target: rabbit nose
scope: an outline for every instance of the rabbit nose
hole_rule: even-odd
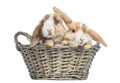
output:
[[[79,44],[82,45],[83,45],[84,39],[80,38],[80,40]]]
[[[80,41],[83,41],[82,37],[81,39],[80,37]]]
[[[52,30],[50,29],[48,30],[46,31],[48,31],[48,35],[52,35]]]

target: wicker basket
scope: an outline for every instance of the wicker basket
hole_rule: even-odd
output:
[[[100,48],[99,43],[96,43],[96,45],[94,45],[88,50],[86,50],[81,47],[75,48],[71,48],[67,46],[59,47],[48,47],[38,44],[30,49],[29,45],[23,45],[19,42],[18,41],[18,37],[19,35],[23,35],[27,37],[29,39],[31,39],[31,36],[29,34],[22,32],[17,32],[14,37],[16,45],[17,50],[20,51],[26,64],[29,71],[30,77],[33,79],[46,79],[53,80],[51,79],[58,80],[63,80],[61,79],[68,80],[75,80],[75,79],[79,80],[83,80],[87,79],[89,71],[90,66],[96,53]]]

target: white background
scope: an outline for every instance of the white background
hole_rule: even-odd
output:
[[[84,81],[75,81],[77,83],[79,82],[84,83],[120,83],[120,50],[119,52],[120,46],[120,16],[120,4],[119,0],[0,0],[0,83],[21,83],[26,82],[31,83],[50,82],[59,83],[64,82],[62,83],[68,82],[70,83],[75,82],[73,81],[51,81],[41,80],[43,81],[38,80],[36,81],[31,79],[29,76],[26,66],[20,53],[16,50],[14,40],[14,34],[19,31],[23,31],[29,33],[30,35],[35,27],[45,14],[49,13],[53,13],[52,7],[55,6],[66,12],[74,21],[77,21],[85,23],[91,28],[100,34],[106,42],[107,42],[108,46],[107,48],[101,45],[101,49],[100,50],[95,57],[95,58],[91,67],[88,79]],[[25,37],[20,37],[19,41],[23,44],[29,44]]]

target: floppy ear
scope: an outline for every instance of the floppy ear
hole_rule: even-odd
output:
[[[96,32],[91,29],[90,28],[87,32],[94,40],[99,42],[105,46],[107,47],[107,45],[100,35]]]
[[[41,35],[40,30],[43,24],[43,21],[41,21],[36,27],[33,32],[32,37],[30,44],[30,47],[32,47],[38,43],[41,39]]]
[[[68,27],[70,27],[70,25],[72,22],[71,18],[65,13],[59,9],[55,7],[53,7],[54,12],[59,14],[62,18],[67,26]]]

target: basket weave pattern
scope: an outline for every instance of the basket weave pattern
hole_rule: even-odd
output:
[[[83,80],[87,79],[89,71],[90,66],[92,61],[93,61],[94,56],[96,53],[100,48],[99,44],[94,45],[88,50],[86,50],[81,47],[75,48],[71,48],[67,46],[59,47],[47,47],[39,44],[31,48],[30,49],[29,45],[23,45],[19,42],[18,42],[17,38],[19,35],[23,35],[27,37],[29,39],[31,39],[31,36],[28,34],[23,32],[19,32],[15,34],[15,40],[16,46],[18,51],[20,51],[26,64],[29,71],[29,73],[32,79],[65,79],[76,79]]]

